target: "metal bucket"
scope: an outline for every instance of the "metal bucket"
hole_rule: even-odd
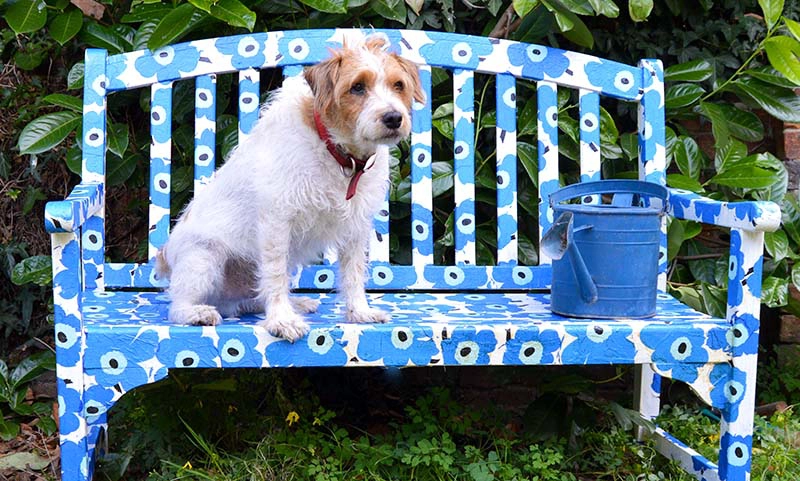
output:
[[[623,180],[607,180],[575,184],[562,188],[550,195],[550,203],[556,220],[542,239],[542,249],[552,260],[551,311],[565,316],[591,318],[646,318],[655,315],[660,242],[661,238],[661,219],[666,209],[667,190],[663,186],[647,182]],[[565,204],[561,202],[604,194],[614,194],[610,204]]]

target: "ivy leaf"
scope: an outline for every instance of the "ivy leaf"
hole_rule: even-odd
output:
[[[515,11],[520,18],[524,17],[534,9],[539,4],[539,0],[513,0],[512,4]]]
[[[800,60],[797,59],[800,54],[800,42],[793,38],[786,36],[777,36],[767,39],[764,43],[764,45],[770,64],[796,85],[800,85]]]
[[[50,23],[49,28],[50,35],[61,45],[65,44],[79,33],[83,25],[83,15],[78,9],[72,9],[66,12],[56,15]]]
[[[645,21],[650,14],[652,10],[653,6],[653,0],[629,0],[629,12],[630,16],[633,21],[638,22]]]
[[[681,83],[667,87],[665,94],[665,107],[668,109],[677,109],[687,107],[692,105],[699,100],[701,96],[705,93],[705,89],[697,85],[689,83]]]
[[[12,282],[16,285],[23,285],[31,283],[42,286],[50,284],[52,277],[52,268],[51,257],[46,255],[38,255],[25,258],[14,266],[11,277]]]
[[[707,183],[737,188],[758,189],[770,187],[775,181],[775,177],[774,172],[757,166],[753,163],[748,163],[735,166],[712,177]]]
[[[701,59],[670,66],[665,69],[665,81],[670,82],[700,82],[710,78],[714,71],[713,66],[706,60]]]
[[[46,151],[56,146],[62,141],[81,124],[81,116],[75,112],[67,111],[63,111],[44,115],[35,119],[25,126],[20,134],[17,146],[21,154],[34,154]]]
[[[757,0],[762,10],[764,18],[768,28],[771,29],[777,22],[780,18],[784,7],[784,0]]]
[[[318,11],[327,13],[342,14],[347,12],[346,0],[299,0],[304,4]]]
[[[11,28],[16,35],[34,32],[41,29],[45,26],[47,19],[47,15],[46,4],[44,0],[19,0],[8,8],[4,17]]]

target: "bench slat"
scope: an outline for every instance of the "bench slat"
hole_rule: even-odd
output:
[[[247,69],[239,72],[239,99],[238,103],[239,119],[239,135],[238,140],[240,144],[246,139],[258,119],[259,109],[260,81],[260,71],[253,69]]]
[[[474,121],[474,72],[470,70],[457,69],[453,71],[454,121],[454,194],[455,206],[454,223],[455,245],[455,264],[467,264],[474,265],[476,261],[475,245],[476,231],[475,206],[475,171],[474,138],[475,134]]]
[[[194,164],[194,193],[198,192],[210,181],[216,166],[215,152],[216,144],[216,75],[199,76],[196,80],[195,107],[195,141]]]
[[[549,195],[559,188],[558,149],[558,116],[557,85],[551,82],[541,81],[537,83],[537,136],[538,140],[537,151],[539,178],[539,240],[549,229],[553,222],[552,209],[549,205]],[[550,260],[540,248],[539,256],[540,264],[549,264]]]
[[[172,101],[173,89],[172,82],[160,83],[152,84],[151,91],[151,136],[150,159],[150,190],[148,258],[152,259],[156,256],[158,249],[165,244],[169,232],[170,218],[171,157],[172,141]]]
[[[596,181],[601,180],[601,153],[600,96],[595,92],[580,89],[579,96],[580,158],[581,182]],[[599,195],[592,195],[590,200],[584,199],[582,203],[599,203]]]
[[[496,191],[497,201],[497,265],[516,264],[518,259],[517,187],[516,122],[516,80],[512,75],[502,74],[496,77],[496,171],[497,187]]]
[[[412,117],[411,152],[410,158],[411,170],[411,210],[412,264],[433,264],[433,220],[432,209],[433,205],[432,174],[432,97],[431,89],[432,79],[431,66],[420,66],[419,71],[420,80],[423,90],[426,94],[426,101],[424,105],[415,102]]]

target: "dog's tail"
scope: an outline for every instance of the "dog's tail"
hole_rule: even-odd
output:
[[[155,271],[158,279],[169,279],[171,273],[171,269],[169,264],[166,258],[166,250],[167,246],[165,244],[157,253],[155,260]]]

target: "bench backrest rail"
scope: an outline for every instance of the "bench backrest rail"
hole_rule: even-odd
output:
[[[379,289],[547,289],[550,282],[550,260],[540,251],[539,266],[519,265],[517,162],[518,109],[516,95],[518,79],[536,81],[539,238],[554,221],[547,199],[559,187],[558,90],[567,87],[579,91],[580,181],[599,180],[601,159],[600,108],[601,95],[639,103],[639,178],[664,185],[665,158],[663,76],[660,61],[644,60],[636,67],[581,54],[512,41],[422,31],[378,30],[389,38],[394,52],[417,63],[428,101],[414,104],[410,156],[412,265],[389,264],[389,203],[387,199],[376,218],[376,233],[370,247],[373,270],[369,287]],[[238,72],[238,116],[240,141],[248,135],[259,115],[260,69],[282,68],[284,76],[298,75],[304,66],[323,60],[340,41],[345,30],[318,30],[310,31],[272,32],[190,42],[154,51],[139,51],[109,56],[98,50],[87,50],[85,76],[83,182],[104,182],[105,168],[107,95],[117,91],[146,87],[151,88],[151,123],[149,239],[148,263],[104,263],[104,212],[87,222],[82,238],[85,288],[163,288],[163,282],[155,278],[152,260],[167,238],[170,226],[171,145],[173,84],[178,80],[195,80],[195,117],[194,186],[196,191],[208,182],[220,160],[216,156],[216,84],[218,75]],[[453,93],[454,251],[454,265],[434,264],[432,73],[434,67],[452,71]],[[496,152],[497,266],[477,266],[476,241],[475,74],[495,74],[496,124]],[[335,270],[329,263],[302,269],[294,281],[299,288],[326,289],[334,286]]]

